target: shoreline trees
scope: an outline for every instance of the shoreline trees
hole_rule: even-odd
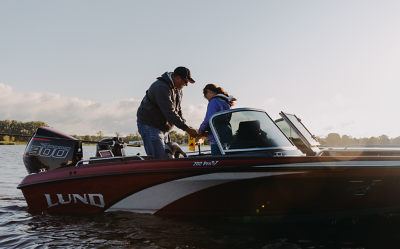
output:
[[[368,137],[360,138],[354,138],[350,136],[346,135],[341,136],[337,133],[331,133],[325,138],[321,138],[317,137],[322,146],[343,147],[349,145],[400,145],[400,136],[394,138],[390,138],[386,135],[382,135],[378,137],[374,137],[366,138]]]
[[[16,134],[21,135],[32,135],[38,127],[47,127],[49,126],[45,123],[41,121],[36,121],[24,122],[13,120],[0,120],[0,133]],[[12,142],[17,141],[28,141],[30,137],[12,137],[5,135],[1,136],[0,137],[3,141],[8,141]]]
[[[369,137],[357,138],[347,135],[341,135],[337,133],[329,133],[327,137],[323,138],[317,137],[322,146],[328,146],[341,147],[349,145],[400,145],[400,136],[393,138],[389,138],[386,134],[376,137]],[[27,135],[32,135],[38,127],[49,127],[45,122],[39,121],[24,122],[13,120],[0,120],[0,133]],[[98,131],[97,136],[93,135],[71,135],[80,140],[98,141],[109,136],[104,136],[103,131]],[[175,131],[170,132],[171,141],[176,142],[180,144],[188,142],[187,134],[182,134]],[[123,138],[126,143],[130,141],[138,141],[142,140],[141,135],[137,132],[124,136],[117,132],[115,133]],[[4,135],[0,137],[1,141],[11,142],[18,141],[28,141],[30,137],[12,137]],[[207,138],[203,138],[205,144],[208,144]]]

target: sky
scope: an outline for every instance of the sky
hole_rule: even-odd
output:
[[[149,86],[164,72],[172,71],[178,66],[185,66],[189,68],[196,83],[184,88],[183,114],[189,126],[198,128],[204,118],[208,101],[203,98],[202,90],[206,84],[212,83],[222,87],[237,99],[234,108],[247,107],[263,109],[275,120],[281,111],[297,115],[313,134],[323,137],[333,132],[354,137],[366,137],[386,135],[392,138],[400,135],[400,118],[396,111],[400,104],[399,92],[400,88],[400,1],[337,0],[333,1],[310,0],[306,1],[222,1],[178,1],[174,0],[116,1],[88,0],[84,1],[0,0],[0,120],[41,121],[56,129],[69,134],[94,135],[100,130],[106,135],[136,133],[136,111]]]

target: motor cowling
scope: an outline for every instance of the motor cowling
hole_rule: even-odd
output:
[[[28,143],[23,156],[23,160],[26,168],[29,174],[52,170],[65,167],[75,166],[78,161],[82,160],[83,156],[82,147],[82,143],[73,137],[48,127],[38,127]]]

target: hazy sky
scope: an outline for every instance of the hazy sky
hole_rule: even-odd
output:
[[[20,121],[40,120],[57,129],[72,134],[82,135],[89,134],[94,135],[100,130],[109,135],[119,132],[125,135],[136,132],[136,110],[150,84],[163,73],[181,65],[189,68],[196,83],[184,89],[183,109],[188,125],[198,128],[205,114],[207,102],[202,95],[202,88],[210,82],[223,88],[238,99],[234,107],[252,107],[264,109],[276,120],[280,111],[297,114],[315,135],[324,136],[332,132],[359,137],[386,135],[393,137],[400,136],[400,118],[396,110],[400,105],[400,0],[320,1],[231,1],[88,1],[12,1],[0,0],[0,120],[13,119]]]

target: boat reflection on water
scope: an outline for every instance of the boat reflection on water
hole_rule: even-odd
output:
[[[364,149],[352,149],[350,155],[344,154],[351,150],[320,150],[315,137],[303,126],[298,126],[294,115],[281,113],[282,119],[274,122],[263,109],[240,108],[216,113],[210,119],[210,125],[222,155],[212,156],[208,154],[192,155],[162,160],[153,160],[151,156],[125,156],[123,143],[117,139],[111,141],[110,146],[91,159],[82,160],[82,147],[80,142],[60,132],[47,128],[39,128],[33,136],[24,153],[24,162],[29,174],[17,187],[22,190],[30,210],[39,212],[92,214],[101,212],[124,211],[162,215],[197,216],[216,216],[242,222],[259,223],[303,221],[315,221],[380,213],[400,210],[399,186],[400,178],[400,157],[395,150],[370,150],[368,156],[360,152]],[[290,126],[289,133],[283,122]]]

